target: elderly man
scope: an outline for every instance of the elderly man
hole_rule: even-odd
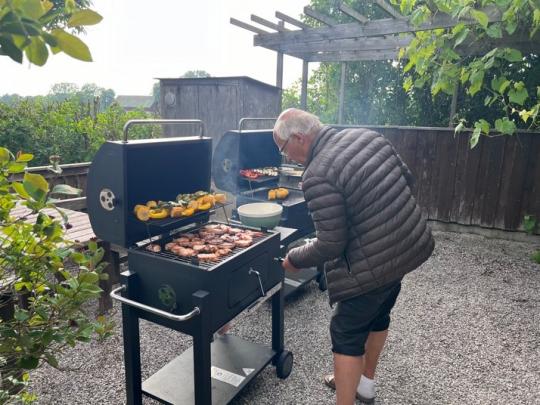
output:
[[[316,230],[316,238],[312,243],[290,250],[282,265],[288,271],[324,264],[330,304],[337,303],[330,325],[330,331],[334,356],[334,375],[325,376],[325,383],[336,390],[337,405],[352,405],[357,398],[366,403],[373,403],[375,394],[374,383],[375,370],[388,333],[391,310],[400,291],[402,277],[419,266],[428,259],[434,249],[434,241],[429,227],[411,192],[413,176],[387,140],[373,130],[354,128],[339,131],[321,124],[317,117],[302,110],[290,109],[281,113],[273,129],[274,140],[282,154],[292,160],[305,166],[302,187]]]

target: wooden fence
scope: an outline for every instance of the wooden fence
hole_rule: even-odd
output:
[[[478,144],[474,149],[470,149],[468,141],[471,133],[462,133],[455,136],[452,129],[436,128],[391,127],[371,127],[386,136],[392,143],[416,177],[417,181],[415,192],[420,205],[427,210],[430,219],[444,222],[506,230],[522,230],[523,217],[528,214],[533,215],[540,221],[540,133],[521,133],[514,136],[504,136],[489,138],[482,136]]]
[[[430,219],[450,223],[513,231],[522,229],[523,217],[528,214],[533,215],[540,221],[540,133],[521,133],[515,136],[506,136],[491,138],[481,137],[478,145],[471,150],[468,143],[470,133],[462,133],[455,137],[452,129],[441,128],[387,127],[370,127],[385,135],[393,144],[416,177],[417,181],[415,191],[418,201],[427,211]],[[42,173],[54,183],[66,183],[85,190],[88,163],[64,165],[62,175],[56,176],[45,168],[34,168],[31,170]]]

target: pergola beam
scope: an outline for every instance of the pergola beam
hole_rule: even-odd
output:
[[[361,23],[365,23],[369,21],[367,17],[364,16],[342,1],[339,2],[339,7],[340,11],[358,21]]]
[[[302,29],[311,28],[310,26],[296,19],[278,11],[276,11],[275,15],[277,18],[282,20],[290,24]]]
[[[304,14],[329,26],[336,26],[340,24],[335,20],[329,16],[328,16],[317,11],[308,6],[304,7]]]
[[[363,25],[356,23],[340,24],[335,26],[312,28],[307,28],[303,30],[296,30],[288,32],[263,34],[259,35],[255,37],[255,45],[269,47],[279,45],[287,41],[308,42],[377,36],[389,35],[422,31],[440,28],[447,28],[455,26],[458,22],[462,22],[466,24],[467,20],[457,20],[449,16],[440,14],[434,16],[428,21],[418,26],[414,25],[405,19],[384,19],[367,22]],[[493,7],[482,10],[488,15],[489,22],[500,21],[501,16],[499,10]],[[471,25],[476,21],[470,20]]]
[[[239,27],[253,32],[257,34],[270,34],[269,32],[253,26],[249,24],[243,22],[234,18],[230,18],[230,23]]]
[[[275,30],[279,32],[284,32],[291,31],[279,25],[260,17],[256,15],[252,14],[251,16],[251,20],[259,24]]]
[[[375,0],[376,4],[385,11],[393,17],[396,18],[403,18],[405,17],[398,12],[389,4],[384,0]]]
[[[270,46],[267,48],[286,53],[307,53],[312,52],[351,51],[384,50],[397,50],[402,47],[409,45],[413,38],[410,34],[402,37],[398,36],[393,36],[385,38],[371,37],[367,38],[355,39],[329,40],[323,41],[302,43],[294,41],[288,41],[283,43],[278,46]]]
[[[316,53],[318,52],[308,53],[290,53],[289,55],[302,59],[308,62],[341,62],[364,61],[387,60],[393,60],[398,58],[398,51],[386,50],[381,51],[350,51],[330,52]]]

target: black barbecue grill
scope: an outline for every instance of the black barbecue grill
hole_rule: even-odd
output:
[[[168,404],[194,404],[199,405],[227,403],[271,361],[276,365],[278,377],[286,378],[292,370],[292,354],[284,350],[283,333],[283,272],[279,262],[281,244],[279,231],[258,230],[249,247],[232,249],[230,253],[210,262],[178,256],[166,250],[165,245],[180,234],[192,234],[215,223],[209,221],[209,212],[185,218],[172,218],[141,223],[133,214],[133,207],[142,202],[157,199],[165,201],[174,200],[177,194],[210,189],[211,139],[203,136],[127,142],[127,130],[132,124],[194,123],[186,120],[139,120],[126,123],[124,142],[107,142],[98,151],[89,170],[87,188],[89,217],[98,238],[127,247],[129,271],[122,273],[122,285],[110,294],[122,303],[127,399],[128,404],[141,404],[143,394]],[[193,336],[193,347],[141,384],[139,319],[143,319]],[[272,302],[272,348],[258,345],[228,334],[212,341],[212,334],[243,311],[252,309],[270,297]],[[160,246],[160,251],[149,251],[156,245]],[[234,225],[243,230],[250,228]]]
[[[215,149],[213,157],[212,172],[213,181],[217,188],[236,195],[236,207],[250,203],[268,201],[268,191],[278,187],[288,188],[289,194],[286,199],[271,201],[283,205],[280,226],[298,230],[288,238],[284,243],[289,244],[307,237],[315,231],[303,193],[299,187],[301,176],[290,174],[299,171],[298,167],[282,164],[282,157],[273,139],[272,130],[243,130],[243,123],[259,119],[243,118],[239,124],[239,129],[226,132],[221,138]],[[294,274],[286,273],[285,280],[285,292],[286,296],[313,280],[317,281],[321,290],[326,290],[326,284],[322,269],[308,268]],[[264,176],[254,179],[248,179],[241,175],[240,171],[247,169],[256,169],[276,166],[279,176]],[[233,217],[237,219],[237,213],[233,210]]]

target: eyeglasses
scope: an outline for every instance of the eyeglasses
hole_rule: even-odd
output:
[[[290,137],[289,137],[282,146],[283,147],[279,148],[279,153],[283,156],[287,157],[287,153],[285,152],[284,151],[285,148],[290,139]]]

